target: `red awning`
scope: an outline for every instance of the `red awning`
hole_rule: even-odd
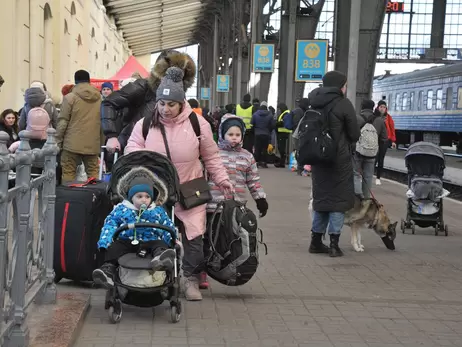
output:
[[[149,72],[140,64],[134,56],[130,56],[127,61],[124,65],[117,73],[117,74],[112,77],[111,76],[111,80],[124,80],[130,78],[131,78],[133,73],[137,72],[144,78],[148,77],[149,76]]]

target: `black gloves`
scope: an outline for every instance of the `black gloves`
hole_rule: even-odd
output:
[[[260,217],[264,217],[267,213],[268,207],[268,203],[266,199],[265,198],[261,198],[257,200],[256,201],[257,209],[258,209],[260,213]]]

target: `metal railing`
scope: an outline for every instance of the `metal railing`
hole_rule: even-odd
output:
[[[10,154],[6,145],[10,137],[4,132],[0,132],[0,320],[0,346],[5,347],[29,346],[29,330],[25,321],[27,308],[33,302],[40,304],[50,304],[56,302],[57,291],[54,282],[53,257],[54,235],[56,172],[56,156],[59,150],[55,141],[55,130],[49,128],[47,141],[41,149],[35,149],[31,150],[29,134],[26,130],[19,133],[20,145],[15,154]],[[43,165],[43,172],[38,175],[31,175],[32,166]],[[14,187],[8,188],[14,176],[12,169],[16,170]]]

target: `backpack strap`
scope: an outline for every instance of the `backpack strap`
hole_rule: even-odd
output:
[[[189,117],[190,122],[196,135],[200,142],[201,131],[200,128],[200,124],[196,113],[192,112]],[[152,122],[152,116],[147,116],[143,118],[142,130],[142,134],[145,141],[148,135],[150,126]]]
[[[196,136],[199,140],[200,143],[200,139],[201,133],[200,125],[197,114],[194,112],[192,112],[189,117],[190,122],[196,135]]]
[[[152,120],[152,116],[146,116],[143,118],[142,129],[142,133],[144,140],[146,140],[149,130]]]

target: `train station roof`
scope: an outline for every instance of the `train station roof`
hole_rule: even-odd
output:
[[[124,37],[132,51],[134,55],[140,55],[152,53],[166,49],[175,48],[197,43],[197,33],[202,29],[201,26],[206,23],[210,16],[207,10],[214,4],[215,0],[105,0],[104,3],[109,14],[115,17],[116,26],[123,31]]]

